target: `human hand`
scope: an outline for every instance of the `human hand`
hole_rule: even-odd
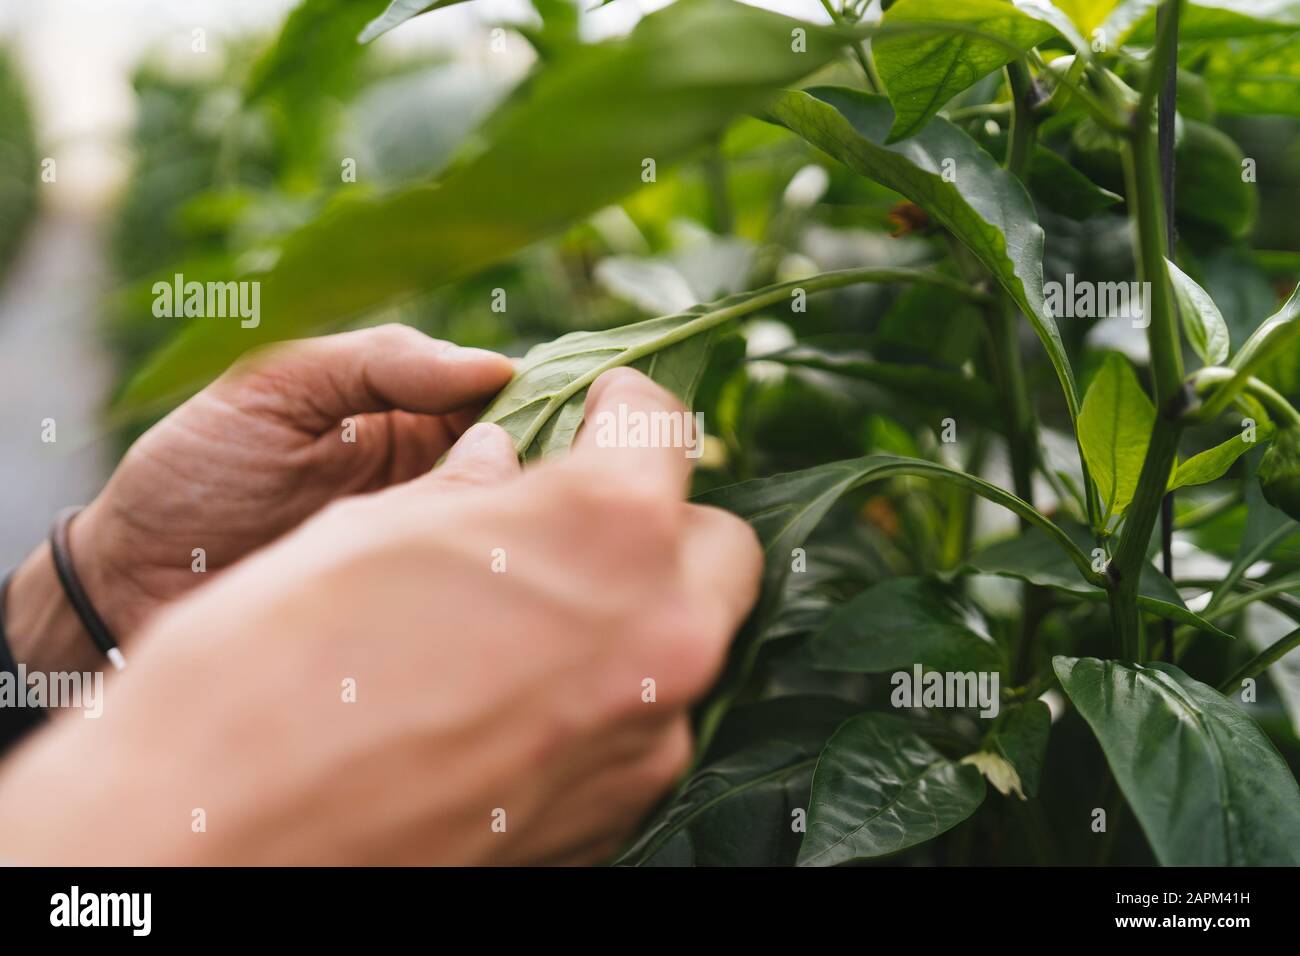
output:
[[[479,425],[464,436],[440,468],[399,488],[343,501],[159,616],[128,670],[110,685],[100,721],[64,720],[37,739],[0,780],[0,855],[17,862],[535,863],[596,862],[609,856],[686,766],[691,750],[687,710],[714,682],[730,639],[756,598],[762,555],[751,529],[731,514],[683,502],[691,464],[681,448],[599,448],[593,427],[583,430],[570,457],[521,472],[507,435],[495,426]],[[676,399],[638,373],[622,369],[598,379],[588,397],[588,420],[625,402],[633,410],[682,412]],[[68,767],[95,785],[67,786]],[[207,832],[192,833],[190,820],[202,809]]]
[[[477,417],[486,401],[508,381],[513,371],[507,358],[484,350],[459,348],[398,324],[282,344],[254,354],[163,419],[131,447],[101,494],[71,524],[71,546],[79,573],[96,607],[120,640],[130,636],[159,606],[207,580],[194,569],[198,548],[207,574],[228,566],[289,531],[330,502],[347,495],[377,490],[425,473]]]

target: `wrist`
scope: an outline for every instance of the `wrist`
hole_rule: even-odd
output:
[[[94,645],[67,599],[56,574],[49,542],[45,541],[37,548],[14,573],[6,600],[5,623],[9,643],[15,662],[25,665],[29,670],[42,672],[95,670],[103,667],[103,657]]]
[[[6,629],[14,659],[32,670],[47,671],[95,670],[104,666],[104,658],[86,630],[69,600],[56,571],[50,541],[42,542],[14,572],[5,607]],[[69,548],[78,579],[95,609],[118,641],[128,629],[129,615],[122,613],[124,588],[112,580],[112,564],[101,559],[104,553],[97,536],[98,525],[93,505],[74,517],[69,528]]]

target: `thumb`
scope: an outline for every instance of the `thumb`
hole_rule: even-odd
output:
[[[460,487],[478,487],[501,483],[519,475],[521,469],[512,439],[506,431],[496,424],[481,422],[470,427],[451,448],[442,463],[417,481],[423,487],[455,488]]]

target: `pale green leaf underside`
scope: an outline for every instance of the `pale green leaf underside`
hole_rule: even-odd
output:
[[[1213,690],[1169,664],[1132,665],[1096,659],[1056,657],[1053,664],[1064,690],[1097,736],[1116,779],[1161,864],[1171,866],[1300,865],[1300,793],[1289,769],[1265,734],[1243,710]]]
[[[820,274],[726,297],[714,303],[697,305],[686,311],[604,331],[572,333],[534,348],[525,356],[515,376],[484,413],[481,420],[496,423],[513,437],[517,451],[524,458],[543,457],[568,450],[582,421],[587,389],[602,372],[621,366],[634,367],[679,396],[688,409],[705,370],[716,332],[730,321],[768,307],[788,307],[797,291],[808,293],[862,282],[881,281],[927,282],[959,290],[966,288],[939,272],[909,268],[867,267]]]
[[[498,424],[510,434],[521,457],[530,459],[568,450],[583,419],[584,404],[588,386],[603,370],[626,365],[638,369],[677,395],[689,408],[707,363],[717,326],[708,327],[675,341],[677,337],[692,331],[689,324],[707,316],[703,306],[686,313],[654,319],[602,332],[577,332],[530,350],[512,382],[485,411],[481,420]]]
[[[465,0],[392,0],[382,14],[367,23],[358,38],[358,42],[367,43],[386,33],[402,23],[424,13],[456,4]]]
[[[1176,298],[1182,322],[1192,348],[1206,365],[1221,365],[1227,360],[1230,350],[1230,339],[1227,325],[1221,313],[1207,292],[1171,261],[1165,260]]]

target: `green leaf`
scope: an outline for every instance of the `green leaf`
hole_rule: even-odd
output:
[[[1193,349],[1205,365],[1222,365],[1230,354],[1230,339],[1228,327],[1215,303],[1206,292],[1171,261],[1166,258],[1166,263],[1184,329]]]
[[[519,25],[515,28],[526,37],[542,59],[551,60],[564,55],[581,44],[579,28],[579,7],[571,0],[532,0],[532,5],[543,22],[540,27]]]
[[[977,477],[929,461],[888,455],[874,455],[822,465],[800,471],[762,478],[711,490],[692,500],[728,510],[750,522],[764,547],[765,563],[762,594],[751,621],[762,626],[779,605],[784,583],[790,573],[792,550],[802,546],[818,523],[842,496],[863,484],[898,476],[916,476],[958,485],[1010,510],[1043,530],[1087,578],[1091,572],[1088,558],[1062,529],[1014,495]]]
[[[1005,416],[998,397],[991,386],[977,378],[933,366],[877,361],[863,354],[834,353],[799,344],[778,352],[757,356],[759,360],[777,362],[784,365],[819,370],[872,383],[918,403],[948,411],[959,411],[986,427],[1001,429],[1005,426]]]
[[[1032,700],[1006,709],[986,741],[985,749],[997,754],[1007,761],[1016,772],[1022,798],[1036,796],[1038,789],[1051,726],[1050,710],[1042,700]]]
[[[1293,423],[1279,429],[1271,445],[1262,457],[1258,470],[1258,478],[1264,498],[1272,507],[1281,511],[1293,519],[1300,519],[1300,426]]]
[[[1222,113],[1300,116],[1300,39],[1293,26],[1288,34],[1228,41],[1209,47],[1201,73],[1213,95],[1216,108]]]
[[[734,753],[773,739],[796,739],[809,738],[816,741],[814,754],[819,753],[823,745],[845,720],[861,712],[861,707],[855,702],[838,697],[796,694],[767,699],[738,706],[729,713],[721,725],[711,745],[703,755],[702,764],[714,762]]]
[[[1128,361],[1117,353],[1109,353],[1088,389],[1078,420],[1078,436],[1083,455],[1100,494],[1106,517],[1122,513],[1131,501],[1135,492],[1155,419],[1155,407],[1141,387]]]
[[[1030,320],[1055,369],[1073,420],[1079,408],[1075,383],[1056,323],[1044,308],[1042,266],[1044,238],[1031,201],[1022,184],[967,135],[942,118],[936,118],[910,140],[887,144],[893,113],[886,99],[842,87],[816,87],[783,95],[770,111],[774,119],[856,171],[906,196],[944,226],[982,262]]]
[[[356,34],[368,16],[366,4],[348,0],[303,0],[288,16],[275,40],[253,65],[244,89],[245,104],[256,104],[266,109],[276,126],[278,138],[293,145],[280,154],[280,179],[291,181],[290,189],[312,189],[318,181],[320,165],[326,159],[335,127],[330,123],[338,110],[338,102],[355,94],[360,63],[367,50],[356,43]]]
[[[1258,725],[1231,701],[1169,664],[1132,665],[1089,658],[1056,657],[1053,664],[1063,688],[1098,739],[1116,779],[1161,864],[1171,866],[1300,865],[1300,792],[1286,764]]]
[[[1229,364],[1241,376],[1254,375],[1271,360],[1284,353],[1300,339],[1300,285],[1298,285],[1287,300],[1278,311],[1263,322],[1250,336]]]
[[[874,585],[840,606],[820,632],[814,635],[806,646],[807,657],[816,669],[851,672],[876,673],[907,669],[920,662],[926,670],[994,672],[1001,668],[998,647],[971,627],[979,619],[976,612],[961,605],[939,582],[929,578],[899,577]]]
[[[1026,183],[1036,203],[1076,220],[1085,220],[1122,202],[1124,197],[1096,184],[1055,151],[1037,143],[1031,155],[1026,175]],[[995,159],[1006,155],[1008,136],[1004,132],[988,137],[982,137],[980,141]]]
[[[1210,225],[1238,238],[1246,236],[1254,225],[1258,204],[1258,186],[1243,179],[1243,154],[1239,146],[1225,133],[1211,125],[1184,118],[1176,153],[1175,180],[1177,213],[1180,218]]]
[[[738,709],[724,722],[708,761],[688,779],[679,792],[616,863],[640,866],[769,866],[793,864],[798,851],[799,833],[793,828],[795,810],[807,810],[814,766],[826,740],[857,708],[837,698],[781,698]]]
[[[1172,491],[1177,488],[1204,484],[1216,480],[1224,475],[1237,459],[1259,445],[1245,441],[1244,432],[1179,464],[1170,480],[1168,490]],[[1258,426],[1257,437],[1264,442],[1273,435],[1275,427],[1271,424],[1265,423]]]
[[[120,399],[121,409],[138,411],[202,383],[251,346],[301,335],[360,316],[422,290],[475,273],[641,187],[643,160],[654,157],[660,171],[714,138],[737,116],[761,108],[777,90],[840,54],[838,33],[729,0],[680,0],[670,8],[645,17],[628,37],[577,48],[541,70],[490,117],[441,182],[368,197],[343,188],[312,223],[287,238],[273,267],[260,277],[261,322],[255,329],[212,318],[194,324],[150,361]],[[791,30],[806,29],[807,52],[791,50]]]
[[[1210,41],[1300,30],[1300,5],[1293,0],[1190,0],[1180,16],[1179,37],[1181,43],[1201,40]],[[1155,0],[1128,0],[1125,6],[1130,8],[1127,15],[1133,22],[1123,39],[1129,44],[1151,44],[1156,35]]]
[[[392,0],[381,15],[370,20],[357,38],[357,42],[364,44],[370,42],[404,22],[423,13],[457,4],[465,0],[400,0]],[[362,6],[361,0],[351,0],[355,5]]]
[[[871,455],[713,489],[693,498],[695,502],[729,510],[752,525],[764,549],[764,567],[761,593],[757,603],[735,644],[718,692],[706,707],[699,729],[700,739],[709,740],[719,719],[753,671],[766,627],[780,608],[795,549],[801,547],[825,515],[842,496],[865,483],[900,476],[916,476],[942,481],[975,493],[1010,510],[1042,530],[1064,550],[1086,580],[1100,580],[1075,542],[1052,522],[1016,496],[977,477],[929,461],[886,455]]]
[[[1055,6],[1067,15],[1079,30],[1086,36],[1103,24],[1118,4],[1120,0],[1055,0]]]
[[[1107,601],[1107,592],[1101,587],[1081,577],[1078,567],[1067,558],[1059,545],[1037,529],[1030,529],[1017,537],[991,545],[968,558],[964,566],[964,571],[1010,577],[1043,587],[1047,587],[1097,603]],[[1226,639],[1233,639],[1230,635],[1186,607],[1173,583],[1148,561],[1142,567],[1137,604],[1143,611],[1174,622],[1191,626]],[[1087,529],[1067,523],[1062,528],[1082,550],[1091,546]]]
[[[1248,474],[1245,481],[1245,498],[1247,509],[1247,522],[1231,566],[1214,592],[1206,609],[1207,613],[1227,599],[1252,565],[1268,556],[1273,549],[1299,530],[1300,525],[1265,500],[1262,489],[1255,477],[1260,455],[1246,459]]]
[[[640,370],[678,395],[689,408],[705,369],[715,333],[728,322],[767,307],[791,303],[797,290],[807,293],[867,281],[917,281],[956,285],[942,274],[915,269],[867,268],[822,274],[733,295],[714,303],[697,305],[683,312],[600,332],[576,332],[533,348],[523,359],[514,378],[485,411],[481,420],[499,424],[514,438],[517,451],[525,458],[541,457],[568,449],[582,421],[586,390],[603,371],[626,365]]]
[[[514,378],[485,411],[481,420],[498,424],[511,435],[518,455],[529,460],[568,450],[582,422],[587,388],[603,370],[625,365],[637,368],[678,396],[689,409],[704,373],[718,325],[718,312],[699,305],[691,311],[605,331],[570,333],[552,342],[533,347],[523,359]],[[702,435],[683,436],[698,442]]]
[[[1087,219],[1121,202],[1123,197],[1094,183],[1054,151],[1038,145],[1031,155],[1027,178],[1031,193],[1050,209],[1077,220]]]
[[[339,93],[341,83],[351,78],[351,71],[342,68],[340,61],[350,64],[360,58],[362,51],[355,41],[356,32],[367,18],[366,4],[348,0],[303,0],[287,17],[274,43],[252,66],[245,87],[245,101],[251,103],[271,93],[293,88],[296,104],[308,99],[304,93],[314,90],[318,99],[321,93]]]
[[[896,114],[887,142],[894,142],[916,133],[955,95],[1016,58],[1020,54],[1054,36],[1057,30],[1040,20],[1025,14],[1006,0],[897,0],[885,13],[881,22],[884,27],[916,26],[936,29],[936,33],[916,32],[883,33],[871,42],[875,63]],[[944,26],[960,27],[960,32],[944,32]]]
[[[846,721],[827,743],[814,771],[807,831],[797,859],[800,866],[827,866],[884,856],[930,840],[969,818],[985,799],[985,783],[977,769],[948,760],[912,730],[907,720],[887,714],[867,713]]]

